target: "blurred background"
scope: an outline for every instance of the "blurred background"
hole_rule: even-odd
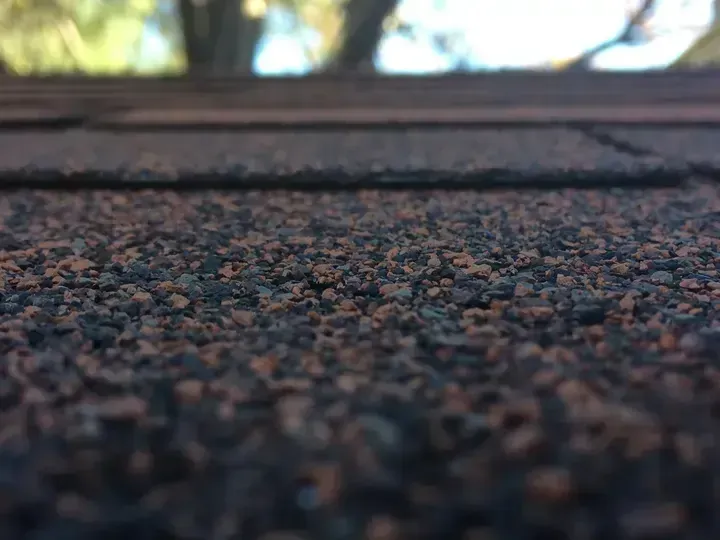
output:
[[[0,69],[18,75],[58,73],[147,75],[195,72],[216,74],[297,75],[332,70],[373,71],[391,74],[424,74],[463,71],[492,71],[514,69],[545,70],[641,70],[704,67],[720,64],[720,0],[0,0]]]

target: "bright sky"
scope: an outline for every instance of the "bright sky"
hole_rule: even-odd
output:
[[[405,16],[421,25],[432,24],[434,28],[453,27],[467,36],[476,66],[488,69],[514,68],[538,66],[551,60],[575,57],[585,51],[618,35],[627,23],[629,9],[635,10],[642,0],[447,0],[445,10],[437,10],[437,0],[404,0],[400,8]],[[711,21],[713,0],[659,0],[651,25],[664,35],[644,46],[611,48],[596,57],[595,67],[609,69],[643,69],[665,66],[682,54]],[[383,68],[392,71],[418,70],[431,63],[435,69],[447,68],[447,60],[429,55],[413,53],[412,45],[402,38],[387,39],[381,52],[380,62]]]
[[[468,49],[470,66],[479,69],[496,69],[538,67],[551,61],[576,57],[585,51],[618,35],[627,22],[629,10],[635,9],[643,0],[401,0],[400,8],[402,19],[420,29],[420,36],[425,29],[458,33],[464,36]],[[597,55],[592,63],[596,69],[629,70],[662,68],[674,62],[706,29],[713,19],[713,0],[659,0],[650,25],[656,37],[646,44],[635,46],[616,46]],[[419,73],[448,70],[453,66],[452,59],[440,54],[429,44],[393,34],[385,39],[379,49],[378,66],[382,71],[394,73]],[[257,72],[265,74],[302,73],[310,68],[293,34],[275,31],[265,39],[255,62]],[[278,30],[285,26],[280,13],[276,13],[269,24]],[[156,40],[150,47],[161,46]]]

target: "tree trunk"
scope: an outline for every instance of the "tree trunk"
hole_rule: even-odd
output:
[[[344,20],[344,33],[343,40],[330,66],[330,70],[341,71],[374,71],[374,59],[376,51],[383,34],[383,24],[385,20],[396,8],[400,0],[347,0],[345,7]]]
[[[720,62],[720,0],[715,0],[713,22],[709,29],[686,51],[676,60],[672,67],[677,68],[698,68],[712,66],[717,66]]]
[[[262,19],[249,18],[242,9],[241,0],[180,0],[180,15],[185,51],[189,73],[200,74],[252,73],[253,63],[258,42],[262,35],[263,25]]]

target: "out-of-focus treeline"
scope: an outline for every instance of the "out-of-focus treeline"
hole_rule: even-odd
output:
[[[266,30],[266,14],[274,8],[287,16],[288,33],[312,31],[314,39],[308,41],[303,52],[317,69],[355,69],[372,64],[375,48],[387,24],[400,24],[391,17],[398,0],[25,0],[0,0],[0,58],[8,71],[16,74],[58,72],[132,73],[143,69],[144,39],[149,26],[166,40],[171,52],[164,66],[153,66],[149,69],[171,72],[249,73],[260,42]]]
[[[285,33],[308,38],[298,40],[305,58],[314,71],[367,71],[375,69],[376,52],[383,37],[391,33],[421,40],[454,59],[452,70],[469,69],[466,58],[468,46],[464,36],[456,32],[429,31],[403,19],[398,0],[0,0],[0,69],[13,74],[71,72],[93,74],[135,74],[155,72],[176,73],[188,72],[226,74],[251,73],[261,44],[270,31],[270,15],[275,14],[275,28],[280,20]],[[594,56],[616,45],[633,45],[653,38],[652,17],[658,2],[688,3],[694,0],[628,0],[627,23],[616,36],[576,55],[532,67],[539,69],[591,69]],[[716,16],[672,65],[685,67],[720,63],[720,0],[714,0]],[[166,52],[159,63],[148,60],[147,38],[150,31],[165,43]],[[434,0],[440,5],[450,0]],[[532,47],[532,43],[517,45]]]

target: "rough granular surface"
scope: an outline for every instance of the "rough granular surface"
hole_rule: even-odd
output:
[[[540,192],[365,192],[322,194],[291,192],[13,192],[0,197],[0,537],[7,540],[118,539],[410,540],[414,539],[613,540],[716,539],[720,531],[720,454],[715,450],[720,424],[720,186],[693,181],[680,189]]]
[[[337,169],[350,173],[389,169],[398,170],[426,169],[482,172],[491,169],[532,173],[573,170],[578,173],[599,170],[617,173],[659,168],[667,164],[663,159],[651,156],[632,156],[605,146],[573,130],[558,128],[545,129],[495,130],[410,129],[382,132],[367,130],[342,130],[318,132],[245,132],[133,133],[118,134],[77,130],[59,133],[24,133],[0,134],[0,147],[4,149],[0,162],[2,169],[18,169],[26,167],[63,170],[67,172],[89,170],[108,172],[125,171],[136,174],[139,181],[150,175],[172,177],[182,173],[215,171],[229,173],[284,173],[307,169]]]

